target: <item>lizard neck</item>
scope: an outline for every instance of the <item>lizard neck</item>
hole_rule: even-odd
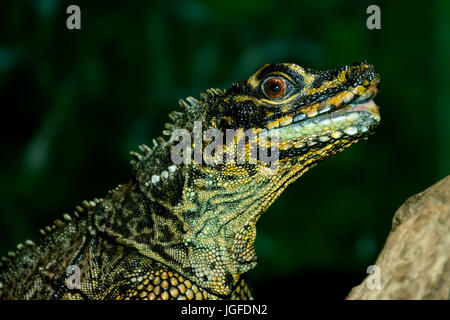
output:
[[[147,188],[145,182],[137,180],[113,190],[96,209],[93,218],[94,224],[97,230],[113,238],[122,245],[132,247],[144,255],[168,266],[187,277],[204,288],[217,295],[226,296],[230,294],[242,275],[256,265],[256,254],[254,248],[256,233],[256,222],[275,197],[267,196],[261,199],[261,194],[267,194],[265,189],[274,188],[269,176],[262,179],[249,179],[250,169],[244,170],[239,176],[232,179],[223,178],[212,168],[192,165],[179,170],[171,178],[157,188]],[[254,192],[262,189],[262,193]]]

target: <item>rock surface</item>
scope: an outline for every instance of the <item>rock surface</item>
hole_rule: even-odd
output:
[[[359,285],[353,288],[346,299],[352,300],[363,299],[450,299],[450,175],[443,179],[426,190],[409,198],[397,211],[393,220],[393,225],[384,247],[379,255],[375,264],[377,268]],[[375,288],[379,279],[379,289]],[[377,278],[377,269],[381,277]]]

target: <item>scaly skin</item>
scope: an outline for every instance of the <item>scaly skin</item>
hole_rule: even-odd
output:
[[[198,100],[190,97],[179,102],[183,111],[170,113],[173,123],[167,124],[163,133],[172,137],[167,141],[158,137],[153,148],[141,145],[142,155],[133,152],[133,176],[129,183],[118,186],[103,198],[84,203],[71,215],[65,214],[63,221],[57,219],[52,226],[41,230],[42,237],[35,243],[28,241],[2,260],[0,268],[0,298],[5,299],[247,299],[253,297],[245,279],[245,273],[256,265],[254,243],[258,219],[287,186],[316,164],[372,134],[380,121],[378,108],[371,99],[376,95],[379,79],[372,66],[362,62],[331,71],[316,71],[293,64],[277,64],[265,65],[248,78],[235,84],[226,91],[211,89]],[[194,121],[201,121],[202,129],[215,128],[224,133],[229,129],[253,129],[257,132],[267,131],[266,140],[262,136],[253,140],[258,148],[275,146],[275,133],[279,138],[279,154],[276,170],[270,170],[269,164],[259,159],[252,163],[227,162],[219,163],[220,156],[210,163],[173,164],[170,155],[176,145],[176,129],[183,128],[193,132]],[[80,271],[81,288],[70,288],[66,284],[68,266],[77,266]],[[192,134],[191,149],[203,151],[207,142],[199,143]],[[236,156],[236,148],[225,145],[216,150]],[[251,149],[249,140],[245,141],[244,148],[247,156]],[[234,142],[243,139],[242,135],[236,134]]]

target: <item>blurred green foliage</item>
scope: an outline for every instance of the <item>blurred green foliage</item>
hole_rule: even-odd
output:
[[[288,1],[262,0],[240,1],[157,1],[151,2],[30,0],[26,1],[3,1],[0,5],[0,104],[1,108],[0,209],[0,255],[4,254],[19,242],[37,238],[37,230],[65,212],[71,212],[81,200],[101,197],[118,184],[128,181],[130,176],[129,151],[161,134],[168,113],[177,107],[177,99],[190,95],[196,96],[209,87],[225,88],[248,75],[263,64],[271,62],[291,62],[318,69],[331,69],[362,59],[372,63],[381,76],[381,90],[376,100],[382,111],[382,124],[377,134],[313,169],[287,189],[260,220],[257,239],[258,267],[249,273],[256,289],[260,288],[260,296],[269,295],[264,289],[278,284],[302,285],[306,280],[339,283],[339,277],[351,280],[330,291],[343,298],[350,288],[362,280],[368,265],[372,264],[383,245],[395,211],[409,196],[423,190],[449,173],[450,164],[449,47],[449,2],[443,0],[423,2],[399,1]],[[66,7],[77,3],[81,9],[81,30],[67,30],[66,25]],[[381,9],[381,30],[368,30],[366,8],[377,3]]]

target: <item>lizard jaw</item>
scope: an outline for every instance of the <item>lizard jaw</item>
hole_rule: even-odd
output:
[[[376,82],[357,97],[349,91],[321,102],[313,108],[309,107],[305,108],[295,116],[290,124],[269,130],[268,134],[272,136],[277,135],[280,140],[280,149],[285,150],[293,148],[299,148],[304,149],[318,144],[329,143],[340,139],[355,140],[360,139],[372,133],[378,125],[380,121],[379,109],[373,99],[377,93]],[[335,102],[339,99],[339,103]]]

